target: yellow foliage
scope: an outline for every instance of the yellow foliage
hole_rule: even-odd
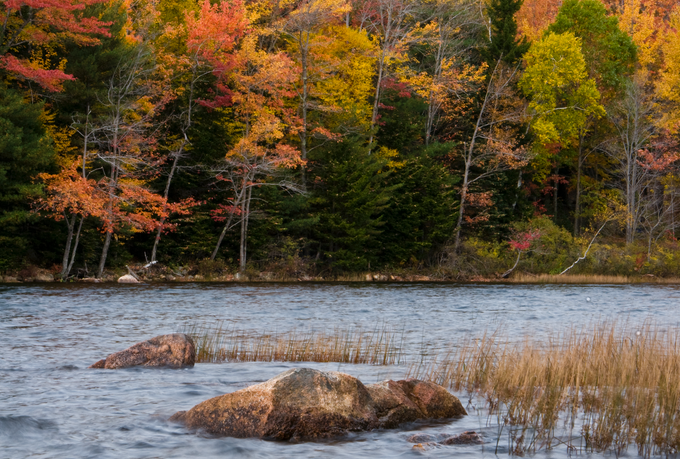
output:
[[[670,24],[672,28],[666,35],[662,48],[664,59],[664,68],[657,86],[658,94],[665,100],[670,103],[670,107],[666,111],[663,121],[664,126],[672,132],[677,133],[680,129],[680,6],[677,6],[670,18]]]
[[[650,1],[634,0],[625,0],[619,8],[619,25],[622,30],[630,35],[637,47],[638,53],[638,61],[644,72],[647,71],[656,64],[658,64],[662,42],[658,37],[658,33],[657,19],[654,14],[654,8],[650,5]]]
[[[348,117],[353,118],[353,124],[367,129],[370,125],[370,120],[372,109],[369,99],[374,92],[373,81],[375,73],[375,45],[368,37],[366,32],[340,26],[334,26],[326,29],[313,37],[314,45],[312,52],[317,63],[317,70],[325,73],[316,86],[315,90],[321,103],[327,111],[337,113],[332,117],[335,124],[344,124]]]
[[[395,159],[399,157],[399,151],[382,146],[376,153],[377,157],[388,160],[387,164],[388,168],[395,170],[401,169],[406,165],[406,161],[395,161]]]
[[[525,72],[518,85],[531,100],[529,107],[535,114],[532,128],[540,144],[559,143],[567,145],[575,141],[589,116],[602,117],[605,113],[599,102],[600,94],[593,79],[588,78],[585,61],[581,48],[581,40],[569,32],[562,34],[549,33],[540,41],[534,43],[525,57],[527,65]]]
[[[71,163],[77,148],[71,144],[71,138],[75,131],[69,127],[58,126],[54,124],[56,114],[48,110],[44,110],[41,115],[41,119],[49,135],[53,142],[55,151],[57,154],[57,160],[60,165],[65,167]]]

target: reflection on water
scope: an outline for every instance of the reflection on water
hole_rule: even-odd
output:
[[[424,453],[428,457],[492,457],[496,444],[496,428],[487,424],[487,416],[471,407],[469,417],[448,423],[411,425],[400,431],[376,431],[322,443],[280,443],[248,439],[212,438],[194,434],[166,420],[174,411],[187,409],[203,400],[262,381],[298,364],[260,363],[202,364],[187,370],[87,370],[87,366],[110,353],[156,335],[176,331],[192,324],[209,324],[220,321],[251,332],[353,328],[371,329],[384,324],[404,333],[404,351],[413,357],[445,347],[458,336],[481,334],[482,330],[503,327],[511,337],[538,336],[607,318],[640,322],[649,318],[664,326],[678,327],[680,290],[672,286],[558,286],[403,284],[398,285],[336,284],[178,284],[138,286],[98,285],[22,285],[0,286],[0,346],[4,349],[0,361],[0,457],[16,458],[29,457],[226,457],[421,457],[405,439],[415,431],[459,433],[465,430],[481,430],[488,442],[485,446],[444,447]],[[303,364],[312,368],[345,371],[367,383],[404,376],[404,366],[374,367],[361,365]],[[566,448],[548,453],[537,453],[538,457],[567,458]],[[507,454],[507,441],[500,440],[500,451]]]

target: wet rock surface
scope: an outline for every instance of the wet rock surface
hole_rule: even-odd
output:
[[[188,335],[179,333],[158,336],[146,341],[138,343],[122,351],[112,354],[90,366],[90,368],[117,369],[137,366],[178,368],[193,367],[196,353],[193,341]]]
[[[467,414],[458,399],[440,386],[418,380],[386,381],[366,386],[361,381],[347,374],[335,372],[325,372],[304,368],[289,370],[263,383],[204,401],[188,411],[181,411],[172,416],[171,420],[181,422],[190,428],[203,430],[215,435],[244,438],[255,437],[282,440],[309,440],[332,437],[352,432],[371,430],[377,428],[395,428],[402,424],[420,419],[449,418]]]
[[[441,441],[440,444],[445,445],[478,445],[484,443],[481,435],[474,431],[466,431],[458,435],[455,435]]]
[[[482,445],[484,442],[480,434],[474,431],[465,431],[458,435],[440,434],[435,435],[429,434],[416,434],[407,438],[408,442],[417,444],[413,448],[417,450],[426,451],[435,447],[457,445]]]
[[[210,399],[197,405],[188,411],[176,413],[171,420],[184,422],[187,427],[201,429],[215,435],[244,438],[255,437],[283,440],[297,440],[327,438],[355,431],[372,430],[380,425],[372,408],[370,395],[361,381],[347,374],[306,369],[291,369],[263,383]]]
[[[449,418],[468,415],[458,398],[454,396],[441,386],[434,383],[411,379],[397,381],[389,380],[366,386],[373,400],[377,416],[383,428],[394,428],[401,424],[422,419],[432,419]]]

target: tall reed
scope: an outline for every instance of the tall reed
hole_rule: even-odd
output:
[[[281,333],[260,333],[248,332],[234,328],[225,328],[223,322],[215,325],[193,325],[184,331],[193,338],[197,348],[197,362],[213,362],[236,361],[246,362],[261,361],[314,362],[333,362],[357,364],[386,365],[399,364],[402,358],[401,349],[402,335],[383,325],[372,330],[350,329],[346,330],[336,329],[329,331],[293,331]]]
[[[678,330],[667,331],[649,322],[638,328],[609,322],[597,324],[581,329],[573,329],[546,342],[528,339],[520,343],[511,343],[502,332],[487,333],[480,339],[473,339],[460,343],[446,355],[409,369],[410,376],[433,381],[458,391],[467,391],[471,400],[478,395],[486,401],[490,413],[498,418],[500,429],[507,429],[511,453],[520,454],[565,443],[570,450],[593,451],[609,451],[619,455],[632,444],[636,445],[640,455],[648,457],[654,454],[671,455],[680,452],[680,334]]]

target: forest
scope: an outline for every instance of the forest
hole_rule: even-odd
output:
[[[423,273],[458,280],[507,277],[519,272],[543,274],[575,273],[670,277],[680,271],[676,224],[680,220],[680,6],[673,0],[3,0],[0,5],[0,273],[28,276],[37,268],[49,270],[57,279],[105,277],[129,267],[156,264],[183,274],[241,273],[311,279],[366,272]]]

